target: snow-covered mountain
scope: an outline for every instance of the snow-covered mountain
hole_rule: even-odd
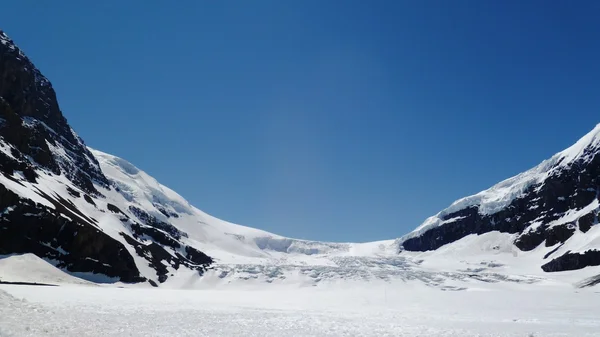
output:
[[[471,234],[480,234],[496,231],[515,235],[514,244],[520,251],[531,251],[541,246],[545,247],[546,254],[538,262],[544,271],[549,272],[579,269],[600,264],[600,233],[597,225],[598,221],[600,190],[600,124],[573,145],[533,168],[477,194],[457,200],[448,208],[429,218],[414,231],[399,239],[399,244],[408,251],[423,251],[434,250],[451,243]]]
[[[468,284],[480,282],[542,283],[559,281],[569,283],[594,284],[599,270],[595,267],[575,272],[547,273],[600,265],[599,236],[597,221],[600,160],[596,155],[600,149],[599,126],[573,146],[532,169],[473,196],[458,200],[445,210],[428,219],[414,231],[399,239],[365,243],[331,243],[293,239],[217,219],[192,206],[182,197],[127,161],[87,147],[70,127],[60,110],[51,84],[12,41],[0,30],[0,256],[0,281],[75,282],[107,282],[146,283],[177,288],[214,286],[232,284],[272,284],[317,285],[325,282],[414,280],[445,289],[462,289]]]

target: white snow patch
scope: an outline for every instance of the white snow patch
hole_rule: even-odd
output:
[[[32,254],[23,254],[21,255],[9,255],[0,256],[0,281],[5,282],[17,282],[38,283],[59,285],[60,284],[86,284],[91,285],[92,283],[86,281],[68,274],[56,268],[51,264]]]
[[[154,289],[124,289],[100,287],[44,287],[0,286],[0,333],[9,336],[166,336],[259,336],[263,337],[296,336],[369,336],[510,337],[514,336],[557,337],[586,337],[597,336],[600,323],[596,310],[599,296],[591,291],[578,293],[571,290],[548,289],[537,291],[511,290],[494,290],[446,292],[400,283],[393,284],[380,283],[364,286],[318,289],[305,288],[249,291],[237,290],[206,291]]]

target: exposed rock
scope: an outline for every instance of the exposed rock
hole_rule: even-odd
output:
[[[149,244],[145,244],[121,232],[121,234],[133,248],[134,247],[138,255],[148,258],[151,267],[156,270],[158,277],[159,283],[166,281],[168,272],[168,265],[177,270],[182,264],[191,269],[196,269],[201,275],[213,261],[211,258],[200,252],[190,247],[186,247],[187,256],[185,257],[178,252],[174,250],[173,254],[170,253],[160,245],[155,242]]]
[[[72,272],[89,272],[118,278],[124,282],[141,282],[145,280],[141,277],[132,257],[122,244],[99,230],[88,222],[74,221],[67,217],[63,216],[64,213],[33,202],[30,200],[21,198],[0,184],[0,209],[11,209],[3,213],[0,219],[0,254],[27,253],[32,253],[49,261],[53,261],[59,267]]]
[[[588,250],[583,253],[574,253],[568,252],[557,258],[556,258],[542,266],[542,269],[547,272],[551,272],[571,270],[575,270],[590,266],[596,266],[600,265],[600,251],[596,250]]]
[[[86,194],[84,194],[84,200],[90,204],[94,206],[96,206],[96,204],[90,196]]]
[[[192,247],[188,246],[186,246],[185,250],[186,254],[186,258],[198,265],[208,265],[212,263],[212,259],[205,254],[199,251]]]
[[[72,196],[76,198],[78,198],[82,195],[79,192],[70,187],[67,187],[67,192]]]
[[[581,217],[578,222],[579,228],[584,233],[590,230],[591,226],[597,223],[597,213],[595,212],[591,212]]]
[[[177,213],[170,211],[167,209],[162,205],[158,203],[153,203],[153,206],[156,208],[164,215],[168,218],[174,217],[175,218],[179,218],[179,216]]]
[[[178,240],[182,237],[188,237],[187,233],[181,231],[172,225],[166,222],[158,220],[156,217],[149,214],[143,210],[132,205],[128,208],[138,219],[148,226],[160,229],[166,232],[173,237]]]
[[[124,215],[126,214],[122,211],[116,206],[112,204],[108,203],[107,205],[107,209],[112,212],[115,213],[119,214],[119,213]]]
[[[137,223],[131,224],[132,231],[136,236],[140,237],[146,235],[151,238],[156,242],[174,248],[178,248],[182,245],[174,238],[168,234],[158,229],[149,226],[141,225]]]

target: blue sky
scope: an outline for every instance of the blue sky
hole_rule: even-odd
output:
[[[600,122],[600,2],[596,1],[377,1],[89,1],[24,1],[3,4],[0,16],[3,28],[54,84],[64,115],[89,146],[123,157],[184,196],[197,207],[223,219],[294,237],[338,241],[365,241],[399,237],[458,198],[478,192],[503,179],[527,169],[576,141]]]

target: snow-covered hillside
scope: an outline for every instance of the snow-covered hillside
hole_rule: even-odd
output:
[[[398,239],[398,246],[410,251],[427,251],[440,249],[470,235],[479,235],[495,231],[514,235],[512,242],[519,252],[540,251],[544,252],[537,261],[531,262],[547,272],[574,270],[600,265],[600,233],[597,228],[598,220],[600,192],[600,124],[570,147],[535,167],[477,194],[458,200],[446,209],[429,218],[412,232]]]
[[[143,209],[151,215],[162,221],[168,221],[182,231],[189,235],[183,241],[199,247],[209,255],[219,261],[231,261],[242,262],[246,259],[272,258],[281,253],[303,255],[336,254],[361,254],[379,251],[384,252],[391,249],[392,241],[375,244],[375,248],[370,244],[330,243],[291,239],[257,229],[230,223],[216,218],[205,213],[189,204],[186,200],[175,192],[159,183],[152,177],[125,160],[96,150],[91,150],[100,163],[100,167],[111,183],[113,189],[104,191],[104,194],[122,209],[128,209],[132,206]]]
[[[324,279],[375,279],[379,273],[388,278],[382,269],[407,264],[404,258],[398,256],[398,248],[394,240],[365,243],[332,243],[292,239],[256,229],[227,222],[211,216],[192,206],[182,197],[130,163],[120,158],[95,150],[90,150],[99,161],[102,170],[110,182],[111,189],[101,191],[111,203],[124,210],[129,210],[133,207],[142,209],[160,221],[167,221],[187,236],[180,238],[182,243],[196,248],[214,259],[214,263],[203,277],[185,270],[169,270],[174,277],[165,284],[180,284],[187,287],[196,286],[209,286],[239,281],[250,281],[246,284],[259,283],[272,283],[315,284]]]
[[[398,240],[361,243],[334,243],[298,240],[227,222],[211,216],[192,206],[182,197],[130,163],[120,158],[95,150],[91,150],[113,188],[109,190],[101,190],[110,202],[125,210],[135,207],[143,209],[161,221],[167,221],[188,236],[181,238],[181,242],[204,252],[214,259],[214,263],[201,277],[184,269],[178,271],[169,270],[173,276],[163,286],[197,288],[232,285],[237,286],[292,285],[315,285],[340,281],[415,280],[429,285],[450,289],[464,288],[473,282],[498,282],[503,281],[521,283],[554,282],[539,267],[539,260],[547,251],[542,249],[531,252],[522,252],[513,245],[514,235],[496,232],[469,236],[436,252],[423,253],[399,252]],[[590,275],[586,274],[573,278],[565,277],[556,279],[570,284]]]

